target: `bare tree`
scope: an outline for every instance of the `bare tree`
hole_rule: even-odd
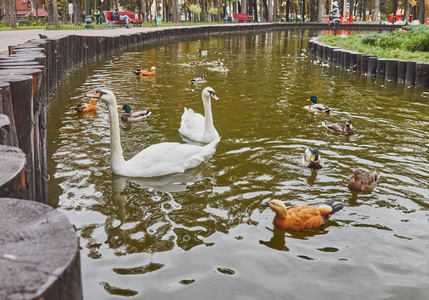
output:
[[[8,4],[7,7],[8,11],[6,12],[6,16],[8,16],[8,18],[9,24],[11,28],[15,28],[17,27],[16,22],[17,18],[16,17],[16,2],[13,0],[7,0]]]
[[[141,6],[142,22],[145,23],[146,23],[147,19],[147,13],[146,4],[146,0],[141,0]],[[177,0],[174,0],[172,1],[177,3]],[[174,19],[174,16],[173,17]]]
[[[373,14],[372,19],[373,22],[377,21],[378,16],[379,12],[380,4],[380,0],[375,0],[374,5],[374,10]],[[396,10],[395,13],[396,15]],[[409,0],[405,0],[407,1]]]
[[[46,4],[48,8],[48,21],[49,25],[58,25],[58,16],[57,1],[55,0],[47,0],[46,3]]]
[[[35,14],[36,21],[36,25],[39,26],[39,22],[38,9],[38,0],[33,0],[33,6],[35,10],[36,16]]]
[[[217,19],[218,23],[221,23],[221,11],[220,0],[215,0],[216,6],[218,8],[217,15]]]

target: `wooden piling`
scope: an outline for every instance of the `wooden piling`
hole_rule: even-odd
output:
[[[397,81],[398,79],[398,60],[394,59],[386,59],[385,64],[385,78],[388,80],[393,81]]]

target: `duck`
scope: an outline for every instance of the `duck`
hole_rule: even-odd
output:
[[[204,116],[198,113],[196,113],[191,109],[184,108],[184,112],[181,118],[181,122],[179,130],[179,133],[183,136],[194,141],[205,143],[209,143],[220,137],[217,131],[214,126],[213,121],[211,105],[211,99],[218,101],[220,100],[216,95],[215,91],[210,87],[206,87],[202,92],[202,98],[204,109]]]
[[[276,214],[272,223],[277,227],[283,229],[296,231],[307,230],[319,227],[327,222],[332,215],[343,208],[343,205],[339,204],[332,204],[337,200],[329,200],[318,206],[311,207],[307,205],[300,206],[287,209],[285,204],[281,201],[277,199],[273,199],[268,202],[260,204],[266,207],[270,207]]]
[[[309,147],[305,151],[304,155],[302,159],[302,164],[306,167],[314,169],[319,169],[323,168],[323,162],[319,153],[319,152],[318,148],[313,148],[313,149]]]
[[[199,53],[199,55],[202,56],[207,56],[208,55],[208,51],[206,50],[201,50],[200,48]]]
[[[135,74],[139,76],[155,76],[156,72],[156,67],[154,66],[152,66],[150,70],[151,71],[136,69],[134,72],[133,70],[134,74]]]
[[[205,72],[202,72],[201,75],[201,77],[196,77],[191,79],[190,82],[193,83],[206,83],[207,81],[205,79]]]
[[[310,109],[314,111],[323,112],[330,112],[331,110],[332,109],[323,104],[317,103],[317,97],[315,96],[311,96],[310,99],[312,102],[311,106],[310,104]]]
[[[373,190],[376,186],[381,176],[380,171],[364,172],[362,170],[358,169],[353,172],[352,176],[350,176],[348,186],[349,189],[355,191],[369,191]]]
[[[345,124],[337,122],[333,122],[325,121],[322,122],[322,125],[331,131],[345,135],[353,135],[354,132],[353,131],[352,121],[351,120],[347,120]]]
[[[75,110],[78,112],[89,112],[96,111],[98,108],[97,103],[97,99],[91,99],[91,102],[89,103],[84,103],[80,104],[73,108]]]
[[[122,110],[126,112],[121,116],[121,120],[127,122],[139,122],[151,115],[151,112],[147,110],[142,110],[132,111],[131,113],[131,108],[130,106],[126,104],[127,105],[123,105]]]
[[[104,89],[97,89],[95,93],[86,95],[89,97],[98,99],[107,105],[109,113],[111,153],[111,168],[113,173],[119,175],[129,177],[157,177],[177,173],[182,173],[186,170],[197,166],[209,156],[215,153],[216,146],[220,140],[220,137],[205,146],[187,144],[183,144],[175,142],[165,142],[152,145],[144,149],[128,160],[124,160],[121,142],[120,131],[116,96],[112,91]]]
[[[222,63],[219,57],[217,60],[211,62],[212,65],[220,65],[218,66],[222,65]]]

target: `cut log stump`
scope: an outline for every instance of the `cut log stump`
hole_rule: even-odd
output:
[[[27,299],[60,300],[82,299],[82,291],[79,246],[79,242],[73,226],[64,214],[47,205],[31,201],[9,198],[0,198],[0,227],[2,231],[2,237],[0,241],[0,299]]]

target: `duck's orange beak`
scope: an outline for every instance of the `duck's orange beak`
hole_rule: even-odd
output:
[[[86,97],[95,98],[99,99],[101,96],[100,97],[100,92],[97,92],[93,94],[87,94]]]

